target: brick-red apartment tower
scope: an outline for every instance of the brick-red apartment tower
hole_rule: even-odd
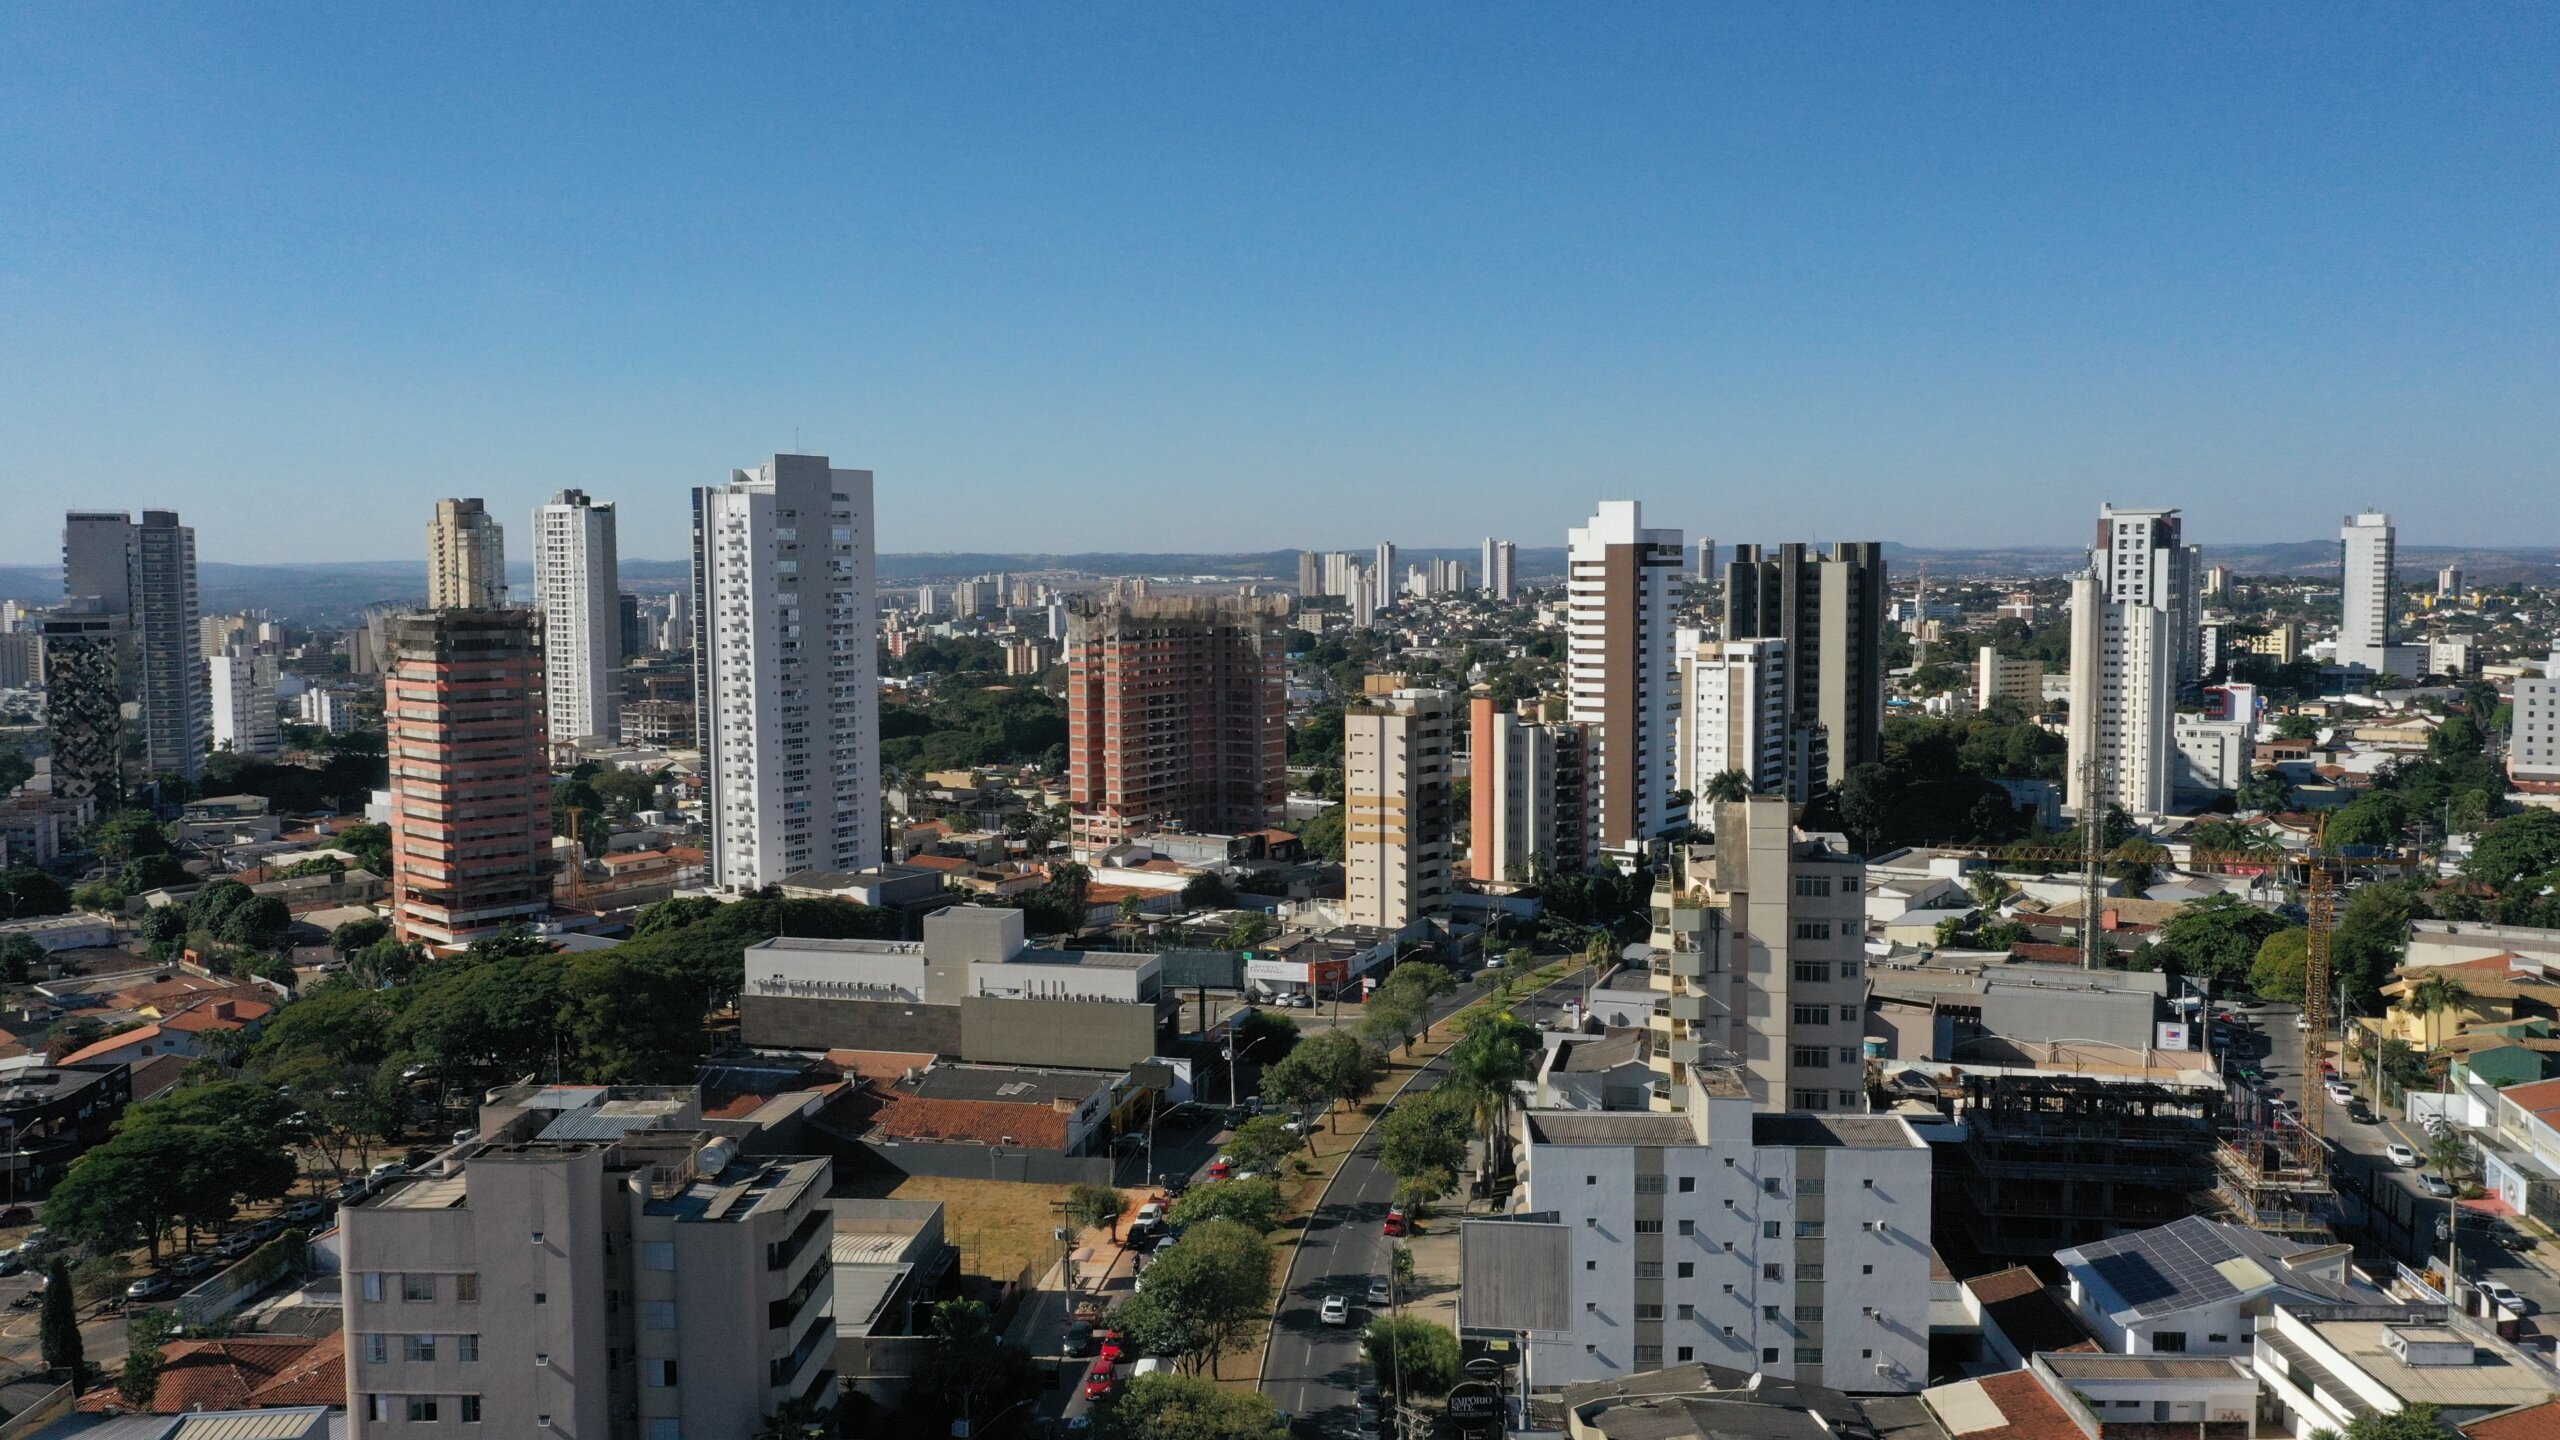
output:
[[[389,624],[386,705],[392,817],[394,923],[403,938],[432,945],[460,945],[546,914],[550,905],[551,796],[542,661],[530,610],[450,609],[399,616]]]
[[[1084,603],[1070,618],[1068,643],[1069,797],[1077,849],[1086,853],[1162,827],[1203,833],[1241,834],[1272,825],[1285,816],[1287,780],[1285,597],[1143,597]]]

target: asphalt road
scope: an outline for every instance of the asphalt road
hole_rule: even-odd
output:
[[[1294,1252],[1265,1361],[1260,1389],[1283,1409],[1295,1415],[1300,1434],[1348,1433],[1362,1367],[1359,1330],[1369,1317],[1365,1302],[1370,1279],[1387,1273],[1391,1243],[1381,1229],[1397,1183],[1376,1161],[1374,1147],[1365,1137],[1338,1174],[1308,1224]],[[1579,973],[1513,1005],[1513,1013],[1533,1023],[1554,1017],[1567,997],[1579,997],[1584,981]],[[1324,1326],[1318,1316],[1324,1298],[1338,1294],[1350,1301],[1350,1325]],[[1435,1020],[1478,998],[1480,991],[1470,984],[1435,1009]],[[1430,1088],[1441,1072],[1437,1061],[1409,1079],[1403,1094]],[[1455,1223],[1444,1214],[1435,1224]]]
[[[2363,1207],[2351,1197],[2359,1189],[2374,1198],[2366,1230],[2399,1259],[2415,1264],[2424,1250],[2443,1255],[2436,1227],[2452,1208],[2450,1202],[2427,1195],[2420,1182],[2421,1169],[2396,1166],[2383,1152],[2387,1145],[2400,1142],[2424,1156],[2431,1139],[2416,1126],[2393,1117],[2383,1105],[2370,1106],[2383,1117],[2375,1123],[2357,1123],[2305,1074],[2306,1036],[2293,1027],[2300,1008],[2287,1004],[2268,1004],[2243,1011],[2257,1023],[2254,1032],[2243,1030],[2239,1052],[2245,1062],[2256,1056],[2262,1074],[2299,1105],[2320,1105],[2341,1193],[2359,1213]],[[2521,1256],[2493,1244],[2484,1226],[2466,1223],[2455,1231],[2465,1280],[2493,1279],[2506,1282],[2543,1314],[2560,1310],[2560,1255],[2544,1256],[2542,1246]]]

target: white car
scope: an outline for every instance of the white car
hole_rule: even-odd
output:
[[[2307,1017],[2297,1014],[2293,1022],[2293,1028],[2300,1032],[2307,1032],[2309,1028]]]
[[[2385,1156],[2393,1165],[2405,1168],[2416,1168],[2420,1163],[2420,1158],[2413,1148],[2403,1144],[2393,1143],[2385,1147]]]
[[[2421,1176],[2422,1187],[2432,1196],[2439,1198],[2450,1198],[2456,1193],[2455,1188],[2445,1177],[2431,1173]]]
[[[1349,1305],[1346,1297],[1337,1294],[1325,1297],[1320,1306],[1320,1320],[1328,1326],[1345,1327],[1350,1323]]]
[[[2521,1296],[2504,1282],[2493,1280],[2476,1281],[2476,1288],[2484,1295],[2503,1306],[2520,1314],[2524,1312],[2526,1306]]]

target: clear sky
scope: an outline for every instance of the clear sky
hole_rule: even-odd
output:
[[[795,445],[878,473],[882,549],[1148,550],[1559,542],[1601,495],[1644,498],[1650,521],[1729,539],[1870,537],[1924,545],[2081,542],[2098,501],[2186,506],[2196,541],[2310,540],[2376,503],[2417,543],[2560,544],[2560,7],[2481,4],[1587,5],[96,5],[0,8],[0,562],[48,563],[65,506],[180,507],[211,561],[413,558],[434,496],[484,494],[517,534],[545,491],[572,484],[621,503],[627,556],[680,556],[688,487]]]

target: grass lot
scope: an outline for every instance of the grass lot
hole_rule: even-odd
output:
[[[910,1176],[890,1185],[880,1176],[859,1181],[843,1193],[860,1198],[937,1201],[944,1205],[945,1238],[961,1250],[961,1271],[998,1283],[1011,1281],[1027,1266],[1042,1270],[1058,1257],[1059,1247],[1051,1232],[1061,1221],[1057,1206],[1066,1199],[1070,1186]]]

